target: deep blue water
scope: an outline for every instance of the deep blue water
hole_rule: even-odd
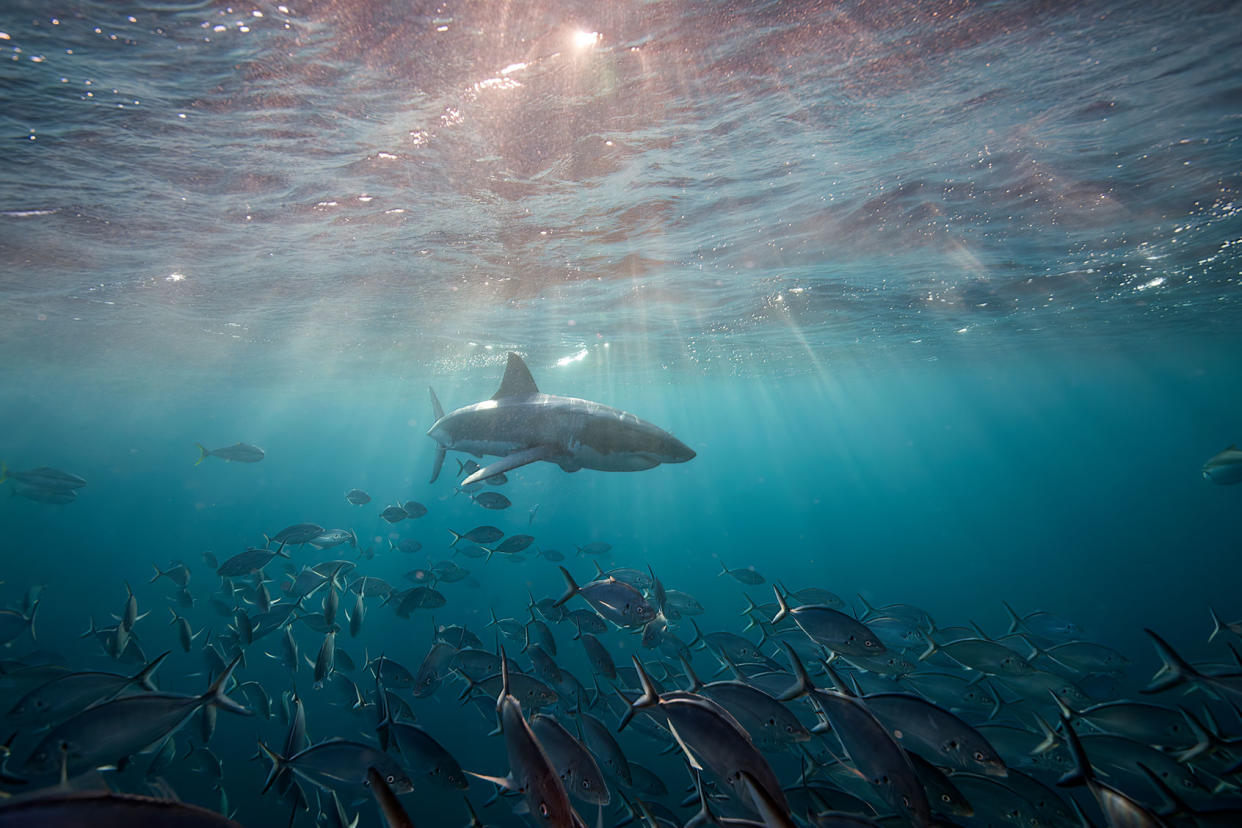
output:
[[[181,652],[167,621],[171,584],[147,584],[152,566],[182,559],[193,569],[191,622],[225,632],[207,599],[219,586],[202,553],[224,559],[293,522],[354,529],[377,553],[357,570],[404,587],[403,572],[448,557],[449,532],[488,522],[564,552],[581,582],[594,570],[573,548],[597,539],[614,545],[601,564],[646,569],[702,601],[701,627],[741,631],[745,595],[770,602],[770,590],[716,576],[719,566],[753,566],[769,580],[924,607],[942,625],[976,622],[997,636],[1008,627],[1001,601],[1070,618],[1133,661],[1116,693],[1134,695],[1159,665],[1142,628],[1155,628],[1197,660],[1228,659],[1219,639],[1208,646],[1209,608],[1239,618],[1241,489],[1203,480],[1202,462],[1242,437],[1242,210],[1239,206],[1242,29],[1231,3],[564,3],[56,4],[16,2],[0,8],[0,268],[0,457],[13,469],[55,465],[90,481],[68,506],[0,497],[4,605],[43,584],[36,644],[23,636],[2,657],[17,660],[39,647],[74,669],[118,669],[81,631],[120,612],[129,582],[149,615],[136,628],[147,656],[173,648],[161,685],[189,693],[206,686],[202,657]],[[699,453],[692,462],[633,474],[567,473],[545,463],[512,472],[507,512],[488,512],[453,491],[454,456],[432,486],[429,385],[451,409],[492,395],[510,349],[524,354],[542,390],[607,402],[666,428]],[[527,598],[560,594],[555,564],[529,554],[524,562],[458,560],[476,580],[442,586],[448,606],[404,621],[373,600],[360,638],[339,643],[357,661],[383,653],[417,669],[437,624],[464,623],[490,645],[489,612],[525,619]],[[222,716],[212,746],[224,761],[227,798],[245,825],[282,819],[288,807],[258,793],[263,763],[249,761],[255,737],[281,742],[284,724]],[[421,722],[472,771],[505,773],[504,745],[451,683],[414,705]],[[352,714],[300,675],[312,737],[371,738],[372,713]],[[406,802],[418,824],[463,824],[457,797],[422,784]],[[292,682],[255,642],[239,675],[280,695]],[[182,798],[217,808],[220,796],[183,760],[165,774]],[[266,449],[260,464],[195,463],[197,448],[243,441]],[[679,764],[631,732],[626,754],[683,784]],[[430,514],[392,527],[376,517],[385,504],[420,500]],[[591,686],[580,648],[560,626],[561,662]],[[609,632],[618,664],[637,648],[637,637]],[[516,824],[503,800],[485,811],[487,824]],[[353,789],[364,824],[379,824],[364,788]],[[321,636],[297,625],[301,651],[313,658]],[[784,782],[798,776],[792,753],[772,760]],[[389,538],[423,542],[415,556],[387,550]],[[295,566],[342,555],[295,550]],[[376,499],[356,508],[342,498],[354,486]],[[475,781],[469,797],[481,808],[490,787]]]

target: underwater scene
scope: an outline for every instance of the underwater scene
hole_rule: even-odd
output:
[[[310,0],[306,2],[9,0],[0,5],[0,674],[0,826],[567,827],[1242,826],[1242,135],[1242,20],[1235,3],[683,0]]]

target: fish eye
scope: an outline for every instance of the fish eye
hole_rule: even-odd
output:
[[[544,817],[548,817],[550,812],[548,807],[545,802],[540,802],[539,808],[540,814]]]
[[[393,784],[395,781],[395,775],[391,774],[386,775],[386,780],[389,784]]]
[[[980,751],[975,751],[973,755],[974,759],[981,762],[985,760],[985,755]]]
[[[947,803],[951,801],[951,797],[947,794],[943,793],[942,792],[941,797],[942,802]]]
[[[591,787],[590,782],[589,780],[585,779],[583,779],[581,784],[584,789],[588,789]]]

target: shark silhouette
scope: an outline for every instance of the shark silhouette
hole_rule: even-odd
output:
[[[694,458],[696,453],[668,432],[629,413],[589,400],[541,393],[523,359],[511,351],[501,385],[492,398],[454,410],[446,415],[433,389],[429,389],[436,420],[427,434],[438,443],[431,481],[438,479],[447,450],[464,451],[477,457],[498,456],[498,460],[475,471],[462,481],[462,486],[538,461],[553,462],[569,473],[584,468],[606,471],[641,471],[666,463],[681,463]]]

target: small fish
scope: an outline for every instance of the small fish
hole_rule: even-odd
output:
[[[387,507],[380,513],[380,517],[389,523],[396,523],[406,519],[409,516],[401,506],[394,505]]]
[[[229,462],[255,463],[264,459],[265,452],[259,447],[239,442],[233,445],[213,450],[209,450],[200,443],[196,443],[200,451],[200,455],[194,465],[199,464],[209,457],[217,457]]]
[[[272,559],[278,556],[288,559],[289,555],[283,551],[283,545],[275,549],[252,547],[228,559],[216,569],[217,576],[226,577],[239,577],[260,571],[270,563]]]
[[[402,538],[395,541],[389,539],[390,549],[405,554],[415,554],[422,549],[422,543],[411,538]]]
[[[152,693],[122,697],[90,707],[50,730],[35,747],[23,766],[22,771],[29,774],[53,773],[63,766],[70,774],[102,764],[121,761],[147,746],[157,743],[204,706],[222,707],[234,713],[249,715],[250,711],[226,696],[224,692],[240,659],[238,655],[201,696],[186,696]]]
[[[75,490],[87,485],[87,481],[79,476],[74,474],[50,467],[40,467],[23,471],[10,470],[4,463],[0,461],[0,483],[12,480],[34,489],[49,491],[66,491]]]
[[[772,624],[778,623],[789,615],[810,639],[840,654],[864,656],[886,653],[886,647],[877,635],[861,622],[839,611],[824,606],[804,605],[791,609],[779,588],[774,585],[774,590],[780,609],[773,618]]]
[[[501,543],[495,547],[493,551],[500,554],[512,555],[522,551],[529,547],[535,539],[529,535],[520,534],[509,536]]]
[[[598,556],[606,554],[612,549],[612,544],[600,541],[594,541],[582,546],[576,546],[578,555],[585,555]]]
[[[365,505],[371,501],[371,496],[366,492],[360,489],[355,488],[348,491],[345,495],[346,501],[354,505]]]
[[[323,527],[313,523],[301,523],[285,527],[267,540],[271,542],[284,545],[299,545],[307,543],[319,536],[325,531]]]
[[[1203,478],[1220,485],[1229,485],[1242,483],[1242,450],[1238,449],[1236,445],[1230,445],[1229,447],[1208,459],[1202,467]],[[4,476],[0,474],[0,481]]]
[[[78,672],[63,674],[35,688],[19,699],[9,711],[8,716],[25,727],[32,729],[62,721],[98,703],[115,697],[132,686],[154,692],[158,690],[153,681],[155,672],[169,654],[167,650],[133,676],[99,672]]]
[[[604,618],[621,627],[643,626],[656,617],[656,612],[637,589],[627,583],[611,578],[593,581],[581,587],[574,580],[563,565],[560,570],[566,582],[566,591],[556,603],[561,606],[576,595],[580,595]]]
[[[508,508],[512,505],[510,500],[499,492],[486,491],[480,492],[472,496],[472,500],[478,505],[491,510],[503,510]]]
[[[464,790],[468,788],[468,780],[459,763],[445,747],[422,728],[403,722],[393,722],[392,734],[406,766],[416,773],[420,773],[441,787],[448,789]]]
[[[160,577],[165,577],[181,588],[186,588],[190,581],[190,569],[183,563],[178,561],[169,566],[168,570],[160,570],[158,566],[154,566],[155,574],[148,583],[155,583]]]
[[[397,615],[407,619],[413,610],[425,610],[436,609],[445,605],[447,601],[444,595],[432,588],[419,586],[404,592],[396,610]]]
[[[287,769],[317,785],[330,785],[335,781],[365,786],[369,769],[376,769],[382,780],[396,793],[407,793],[413,791],[413,784],[395,760],[378,749],[358,742],[338,738],[324,741],[306,748],[290,756],[285,756],[275,752],[260,740],[258,749],[273,763],[261,793],[266,793],[282,772]]]
[[[202,634],[203,630],[196,633],[192,631],[190,624],[186,619],[178,614],[173,608],[169,607],[172,617],[170,624],[177,627],[179,642],[186,653],[190,652],[194,640],[198,635]]]
[[[14,495],[36,502],[57,505],[63,505],[76,501],[78,493],[74,490],[46,489],[30,486],[17,486],[13,491]]]
[[[308,541],[310,545],[320,550],[326,550],[347,543],[353,548],[357,549],[357,537],[353,530],[337,529],[331,529],[323,532]]]
[[[766,583],[766,579],[752,567],[745,568],[730,569],[721,561],[721,572],[717,575],[728,575],[740,582],[747,585],[760,585]]]
[[[534,735],[544,749],[553,767],[558,771],[568,793],[580,801],[599,806],[610,804],[611,796],[604,778],[591,752],[558,721],[552,715],[537,713],[530,717],[530,726]]]
[[[565,560],[564,554],[554,549],[548,549],[546,550],[536,547],[536,555],[552,562],[560,562]]]
[[[449,529],[454,539],[451,545],[456,546],[462,539],[474,544],[483,545],[495,542],[504,536],[503,531],[496,527],[488,525],[481,525],[461,534]]]
[[[314,671],[314,687],[318,689],[322,688],[324,683],[333,673],[335,669],[335,632],[327,632],[324,638],[316,660],[313,665]]]
[[[401,508],[405,512],[407,517],[411,519],[416,519],[426,515],[428,511],[426,507],[420,503],[410,500],[401,504]]]
[[[417,698],[427,698],[434,694],[441,684],[448,671],[450,662],[456,651],[455,647],[443,642],[438,642],[433,645],[424,659],[415,678],[412,694]]]

